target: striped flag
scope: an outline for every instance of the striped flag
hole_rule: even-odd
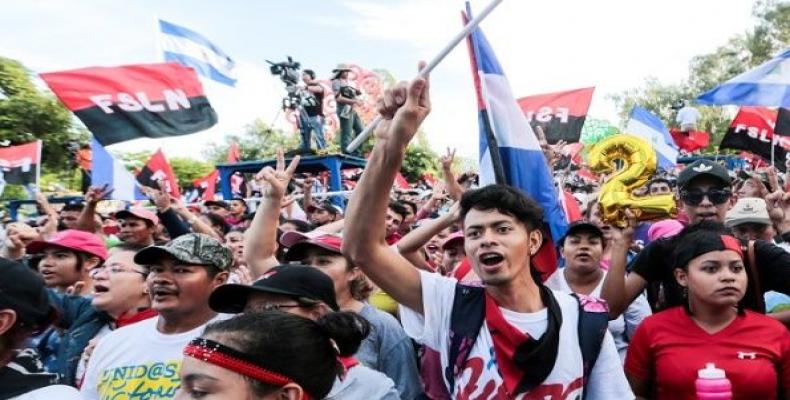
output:
[[[666,169],[672,169],[677,163],[678,150],[675,146],[674,141],[669,131],[660,119],[644,108],[635,105],[632,111],[626,128],[625,133],[642,138],[652,145],[657,154],[659,167]]]
[[[161,48],[164,54],[165,61],[179,63],[191,67],[199,74],[205,77],[229,86],[235,86],[236,80],[234,71],[235,62],[219,48],[201,34],[188,29],[163,20],[159,20],[159,39]]]
[[[127,170],[122,163],[113,157],[99,142],[94,136],[91,141],[91,148],[93,157],[92,162],[92,185],[97,186],[107,185],[115,190],[111,194],[110,198],[114,200],[123,200],[127,201],[142,200],[147,198],[139,189],[137,181],[130,171]]]
[[[773,107],[790,107],[790,48],[779,55],[755,68],[740,74],[698,97],[697,101],[702,104],[721,105],[760,106]]]
[[[544,220],[550,228],[551,238],[556,243],[567,232],[568,222],[560,202],[550,169],[531,126],[512,93],[505,74],[483,32],[478,28],[470,36],[468,41],[478,99],[480,132],[480,171],[481,185],[496,183],[503,183],[519,188],[539,203],[544,211]],[[552,246],[543,246],[547,258],[535,261],[536,266],[542,275],[550,274],[556,267],[556,255]],[[467,1],[467,18],[471,18],[471,12]],[[536,258],[541,259],[540,251]],[[500,180],[495,178],[501,174]]]

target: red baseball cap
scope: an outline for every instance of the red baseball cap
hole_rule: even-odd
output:
[[[108,256],[108,251],[102,239],[92,233],[71,229],[58,232],[45,241],[34,241],[27,245],[27,251],[34,254],[41,253],[46,247],[54,246],[85,253],[95,256],[104,261]]]
[[[140,219],[151,221],[156,226],[159,222],[159,218],[155,213],[144,208],[137,207],[126,210],[122,210],[115,213],[115,219],[122,219],[126,218],[130,216]]]
[[[462,244],[464,243],[464,235],[462,231],[456,231],[448,236],[442,243],[441,246],[442,250],[446,250],[449,247],[459,242]]]
[[[328,234],[315,237],[310,237],[300,234],[303,238],[298,241],[293,232],[287,232],[281,239],[281,243],[292,243],[285,255],[285,261],[299,261],[307,258],[307,251],[311,248],[318,247],[329,251],[336,254],[341,255],[342,240],[341,236]]]

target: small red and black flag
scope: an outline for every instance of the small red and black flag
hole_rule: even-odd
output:
[[[42,78],[66,107],[75,114],[104,146],[142,137],[158,138],[189,134],[207,129],[216,124],[217,117],[206,96],[194,70],[177,63],[164,63],[109,67],[95,67],[59,72],[40,74]]]
[[[35,142],[0,148],[0,167],[2,170],[2,179],[9,184],[14,184],[25,185],[38,182],[42,145],[40,140]]]
[[[720,145],[722,149],[727,148],[745,150],[759,156],[769,162],[772,158],[772,149],[776,168],[784,171],[786,156],[790,150],[790,137],[774,135],[774,127],[777,123],[777,110],[759,107],[742,107],[732,122]]]
[[[216,191],[217,182],[219,178],[219,171],[215,169],[207,175],[193,181],[193,188],[195,192],[194,198],[190,200],[193,202],[214,200],[214,198]]]
[[[594,87],[529,96],[518,99],[519,105],[533,128],[541,126],[545,132],[547,141],[552,144],[564,139],[567,143],[579,142],[581,132],[592,98]]]
[[[177,179],[171,167],[166,158],[160,149],[153,154],[147,163],[136,176],[137,181],[142,185],[158,189],[159,187],[158,183],[162,182],[164,190],[176,198],[180,198],[180,193]]]

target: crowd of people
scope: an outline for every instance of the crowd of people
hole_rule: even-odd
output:
[[[678,212],[640,221],[631,209],[624,224],[604,220],[595,198],[606,178],[558,182],[557,191],[573,193],[581,213],[557,244],[548,239],[542,207],[519,189],[498,183],[479,187],[473,174],[454,175],[452,151],[440,160],[444,177],[430,188],[394,189],[407,147],[431,109],[428,79],[418,78],[385,91],[378,109],[384,120],[376,129],[376,143],[346,205],[340,198],[323,199],[313,176],[296,180],[299,156],[287,163],[281,150],[275,167],[266,167],[253,177],[260,194],[255,208],[241,197],[188,206],[159,188],[144,188],[151,201],[106,214],[99,205],[113,188],[90,187],[83,201],[57,208],[38,195],[39,217],[5,223],[0,277],[0,399],[607,399],[790,399],[790,197],[777,170],[735,172],[707,158],[657,174],[634,196],[676,194]],[[546,160],[562,177],[571,175],[558,147],[545,145]],[[546,250],[560,259],[555,265],[536,267]],[[346,130],[357,129],[352,114]]]

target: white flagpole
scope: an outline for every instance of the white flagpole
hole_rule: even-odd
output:
[[[36,172],[36,187],[37,191],[41,192],[40,181],[41,170],[43,166],[42,154],[43,142],[42,140],[37,140],[38,148],[37,147],[38,153],[38,160]]]
[[[451,40],[417,75],[423,77],[427,76],[449,53],[456,46],[472,32],[480,23],[484,19],[504,0],[493,0],[481,13],[474,18],[454,37]],[[376,126],[381,120],[381,116],[377,115],[353,141],[349,144],[345,150],[350,153],[354,151],[371,136]]]

